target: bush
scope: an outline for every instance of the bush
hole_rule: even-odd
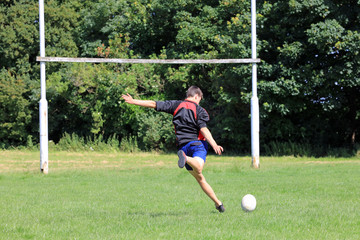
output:
[[[357,150],[358,148],[355,146],[352,150],[351,148],[341,147],[333,148],[329,146],[316,145],[312,145],[308,143],[305,143],[283,142],[274,141],[267,144],[264,144],[263,149],[264,155],[277,156],[293,156],[297,157],[298,156],[303,157],[301,156],[314,157],[322,157],[326,156],[331,157],[350,157],[358,155]]]
[[[31,113],[29,109],[29,102],[25,96],[28,90],[23,78],[16,76],[4,69],[0,70],[0,147],[4,148],[12,146],[18,146],[26,143],[27,138],[28,134],[27,132],[27,128],[31,120]]]
[[[76,134],[75,133],[71,134],[65,133],[56,146],[56,148],[59,150],[72,151],[80,151],[89,150],[89,149],[86,144],[84,138],[80,137]]]
[[[58,143],[51,147],[57,150],[69,151],[73,151],[77,152],[82,151],[120,151],[120,144],[118,138],[119,137],[115,134],[105,140],[102,135],[96,135],[92,137],[81,137],[74,133],[71,134],[65,133]]]
[[[139,126],[138,131],[138,136],[142,146],[141,147],[145,150],[165,151],[169,151],[175,149],[175,142],[174,129],[171,121],[172,117],[170,114],[164,113],[155,112],[153,110],[140,114],[137,117]]]
[[[132,153],[140,151],[139,150],[137,141],[137,137],[133,136],[128,136],[130,137],[125,137],[121,140],[120,149],[121,151],[126,152],[132,152]]]
[[[313,154],[313,150],[311,145],[306,143],[302,144],[300,144],[292,142],[280,142],[275,141],[271,142],[267,143],[269,144],[264,144],[264,152],[266,155],[275,156],[312,156]]]

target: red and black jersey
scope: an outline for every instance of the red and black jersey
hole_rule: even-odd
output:
[[[156,110],[159,111],[169,113],[173,115],[173,123],[175,128],[176,140],[178,146],[181,147],[191,141],[201,140],[205,140],[200,131],[201,128],[206,127],[209,120],[209,115],[206,110],[194,102],[187,100],[170,100],[166,101],[156,101]]]

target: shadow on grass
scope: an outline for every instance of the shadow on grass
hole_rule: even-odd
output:
[[[184,216],[189,215],[189,212],[185,211],[179,212],[170,211],[162,212],[150,212],[140,211],[136,211],[134,212],[128,212],[128,215],[139,216],[148,216],[154,218],[162,217],[167,216],[175,216],[173,217]]]
[[[193,215],[191,211],[183,211],[177,212],[173,211],[159,212],[150,212],[140,211],[137,211],[133,212],[128,212],[128,215],[133,216],[147,216],[153,218],[157,218],[167,216],[169,217],[170,216],[174,217],[187,216]],[[207,213],[214,215],[219,215],[224,214],[226,213],[220,213],[216,210],[211,210]]]

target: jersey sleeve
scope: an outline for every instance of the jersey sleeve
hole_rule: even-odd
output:
[[[173,100],[168,100],[166,101],[156,101],[156,111],[169,113],[172,114],[173,114],[179,104],[179,101]]]
[[[198,112],[197,124],[200,129],[204,127],[207,127],[207,123],[210,119],[209,115],[205,109],[201,108],[200,108]]]

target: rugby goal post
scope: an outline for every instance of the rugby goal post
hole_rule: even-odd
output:
[[[48,103],[46,99],[46,73],[45,62],[71,62],[104,63],[115,63],[150,64],[226,64],[245,63],[252,64],[252,87],[251,110],[251,146],[252,158],[251,165],[255,168],[259,168],[260,164],[259,160],[260,154],[259,134],[260,130],[259,111],[259,106],[257,94],[257,63],[261,60],[257,58],[256,43],[256,0],[251,0],[251,44],[252,54],[251,58],[239,59],[122,59],[100,58],[79,58],[57,57],[45,57],[45,30],[44,7],[44,0],[39,0],[39,17],[40,39],[40,56],[35,59],[40,62],[41,98],[39,103],[40,133],[40,169],[44,174],[48,174]]]

